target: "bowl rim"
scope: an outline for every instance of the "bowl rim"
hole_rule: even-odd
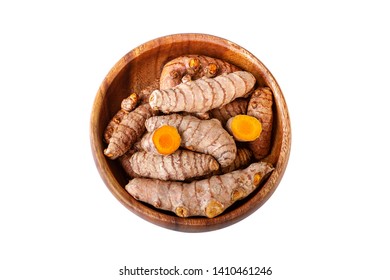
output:
[[[106,186],[114,196],[120,202],[129,210],[138,216],[152,223],[165,228],[178,231],[189,232],[203,232],[221,229],[234,224],[249,216],[261,207],[272,195],[278,186],[286,169],[289,158],[291,146],[291,128],[289,114],[286,102],[283,94],[276,80],[266,66],[256,57],[249,51],[235,43],[223,38],[213,35],[201,33],[177,33],[156,38],[148,41],[131,50],[116,62],[105,77],[100,86],[96,94],[93,104],[90,120],[90,141],[94,162],[102,179]],[[277,103],[278,113],[282,115],[280,117],[282,133],[282,140],[280,150],[277,161],[272,172],[262,187],[251,199],[253,203],[245,203],[231,211],[222,214],[211,219],[204,217],[195,217],[183,218],[166,214],[161,211],[152,208],[141,202],[134,199],[119,183],[107,165],[107,159],[103,154],[101,147],[102,138],[97,135],[98,123],[101,114],[95,110],[103,101],[109,87],[114,80],[117,73],[124,69],[128,63],[140,55],[153,49],[159,46],[161,41],[172,43],[179,43],[186,40],[195,41],[202,41],[207,40],[226,48],[228,46],[239,52],[252,63],[261,69],[260,75],[271,89],[274,96],[274,102]]]

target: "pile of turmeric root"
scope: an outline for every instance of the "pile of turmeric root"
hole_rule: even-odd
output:
[[[270,88],[256,86],[256,80],[252,73],[245,71],[223,60],[200,55],[186,55],[175,58],[164,65],[159,78],[138,93],[132,93],[122,101],[121,108],[110,121],[104,133],[104,141],[108,144],[103,153],[110,159],[119,161],[130,179],[125,188],[134,198],[164,210],[170,211],[181,217],[200,216],[211,218],[218,216],[236,201],[245,198],[259,186],[263,178],[273,170],[273,166],[262,160],[270,153],[273,116],[272,112],[273,94]]]

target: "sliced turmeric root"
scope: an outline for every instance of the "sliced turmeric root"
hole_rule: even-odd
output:
[[[251,116],[245,115],[238,115],[229,119],[226,125],[228,130],[237,141],[243,142],[247,142],[256,140],[260,135],[262,131],[262,125],[260,121],[256,118]]]
[[[149,133],[146,133],[141,140],[141,148],[146,151],[151,152],[155,154],[165,155],[169,155],[173,153],[180,147],[181,141],[181,137],[176,128],[168,125],[164,125]]]
[[[159,127],[153,134],[152,140],[158,152],[163,155],[167,155],[171,154],[177,150],[180,146],[181,140],[181,138],[176,128],[172,126],[166,126]]]

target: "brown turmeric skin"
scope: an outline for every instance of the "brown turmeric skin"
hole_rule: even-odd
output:
[[[144,104],[139,106],[131,112],[125,115],[114,131],[109,141],[108,147],[104,150],[104,154],[111,159],[115,159],[120,156],[126,153],[133,145],[137,141],[141,138],[145,131],[145,120],[156,113],[150,108],[149,104]]]
[[[249,100],[244,98],[239,98],[219,108],[212,109],[210,112],[211,117],[217,119],[223,124],[221,125],[225,125],[228,120],[232,117],[242,114],[246,114]]]
[[[240,68],[223,60],[201,55],[184,55],[176,58],[166,63],[163,68],[161,73],[160,80],[160,89],[162,90],[171,88],[176,86],[182,82],[183,77],[185,81],[191,80],[195,80],[204,77],[212,78],[225,73],[229,73],[242,70]],[[184,76],[189,75],[186,77]]]
[[[159,110],[164,113],[181,112],[181,111],[197,113],[203,113],[215,108],[221,107],[231,102],[237,98],[244,96],[252,89],[256,81],[255,77],[251,73],[244,71],[239,71],[228,74],[220,75],[214,78],[204,78],[180,84],[173,88],[165,90],[156,90],[151,93],[149,101],[150,106],[155,110]]]
[[[236,156],[236,150],[237,150],[235,142],[233,138],[222,126],[219,121],[215,119],[207,120],[201,120],[195,117],[187,115],[186,117],[179,114],[170,114],[172,115],[155,116],[146,120],[145,125],[147,130],[151,132],[164,125],[176,127],[181,137],[181,147],[194,151],[211,155],[217,160],[222,167],[230,165],[234,160]]]
[[[164,181],[156,179],[136,178],[129,181],[125,188],[134,198],[152,205],[157,208],[173,212],[179,217],[204,216],[211,218],[216,217],[222,213],[235,202],[246,197],[256,189],[260,184],[262,180],[274,168],[268,163],[262,162],[258,162],[252,164],[245,169],[235,171],[221,175],[216,175],[203,180],[195,180],[189,183],[173,181]]]
[[[256,117],[262,124],[262,131],[258,139],[254,140],[253,142],[249,142],[249,146],[253,153],[256,160],[260,160],[269,154],[271,145],[272,130],[273,122],[272,103],[273,105],[273,95],[271,89],[267,87],[262,87],[256,89],[251,96],[248,107],[247,114],[250,116]]]
[[[133,172],[142,177],[166,180],[182,181],[188,179],[205,175],[219,169],[219,164],[212,156],[185,150],[178,150],[170,155],[163,155],[150,153],[143,151],[134,153],[129,160]]]
[[[227,173],[240,169],[245,168],[251,163],[252,157],[252,153],[250,149],[246,148],[238,148],[236,157],[232,164],[230,164],[230,165],[220,169],[219,172],[221,174]]]

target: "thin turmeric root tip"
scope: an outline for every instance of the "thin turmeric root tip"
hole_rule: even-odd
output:
[[[104,152],[105,156],[109,157],[109,158],[113,157],[113,154],[109,151],[107,150],[109,149],[105,149]]]
[[[136,106],[138,102],[139,98],[137,93],[132,93],[131,95],[123,100],[122,99],[121,105],[121,109],[127,111],[125,112],[129,112],[133,110]]]
[[[253,178],[253,182],[254,186],[258,186],[260,183],[262,179],[262,177],[260,173],[256,173]]]
[[[206,216],[209,218],[213,218],[217,216],[223,212],[224,211],[224,207],[219,201],[215,200],[211,200],[206,207],[205,212]]]
[[[215,171],[219,169],[219,165],[217,161],[215,160],[214,160],[210,162],[210,170]]]
[[[161,203],[162,204],[160,199],[157,199],[153,204],[153,206],[157,208],[161,207]]]

